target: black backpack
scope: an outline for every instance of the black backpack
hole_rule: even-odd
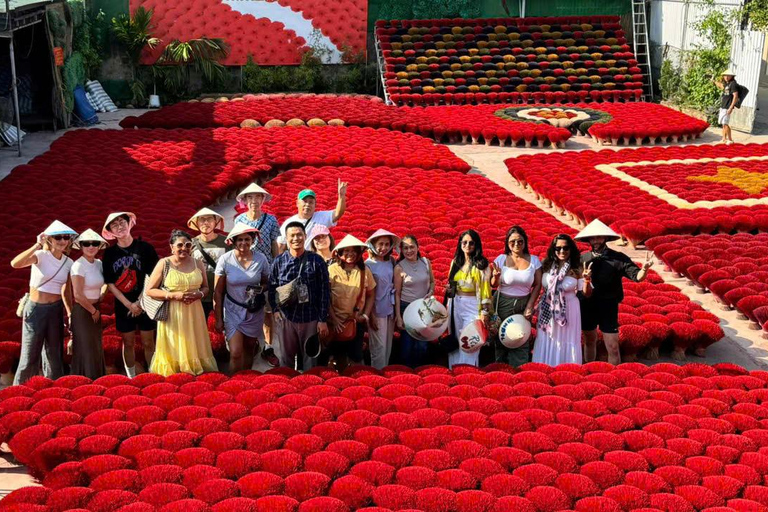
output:
[[[735,103],[734,108],[740,108],[744,99],[749,93],[749,89],[742,85],[737,83],[736,88],[738,93],[738,97]]]

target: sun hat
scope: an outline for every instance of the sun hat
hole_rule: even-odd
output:
[[[314,191],[310,189],[305,189],[301,191],[300,191],[298,195],[298,200],[303,200],[307,197],[311,197],[316,198],[316,195]]]
[[[113,233],[109,230],[109,226],[114,220],[123,215],[128,216],[129,220],[129,230],[133,228],[136,224],[136,217],[135,213],[122,211],[120,212],[114,212],[109,214],[103,226],[101,235],[104,239],[109,240],[113,240],[116,238]]]
[[[69,234],[70,235],[77,236],[77,232],[71,228],[60,221],[54,220],[43,232],[44,234],[49,236]]]
[[[359,247],[364,250],[368,248],[367,245],[352,235],[347,234],[341,241],[334,249],[334,253],[341,252],[343,249],[348,248]]]
[[[501,324],[499,328],[499,338],[502,345],[509,349],[513,349],[518,348],[524,344],[530,336],[531,332],[531,324],[522,314],[516,314],[505,319]]]
[[[188,220],[187,225],[189,228],[194,230],[199,231],[198,225],[196,219],[202,216],[213,216],[217,218],[216,224],[214,229],[224,230],[224,217],[220,214],[216,212],[211,209],[206,207],[201,209],[197,212]]]
[[[330,235],[330,231],[327,226],[321,224],[317,224],[313,226],[310,232],[305,245],[309,246],[314,239],[319,236],[326,235]]]
[[[735,77],[736,75],[734,71],[730,68],[726,69],[722,74],[721,72],[721,76],[730,76]]]
[[[373,241],[378,238],[386,236],[390,236],[392,243],[390,250],[393,250],[400,245],[401,238],[389,231],[384,229],[378,229],[366,240],[369,250],[378,255],[373,245]]]
[[[242,202],[245,195],[250,194],[255,194],[257,193],[266,195],[264,202],[271,201],[272,195],[263,188],[256,183],[252,183],[236,195],[236,201]]]
[[[619,234],[618,234],[605,224],[598,219],[595,219],[575,236],[575,240],[585,240],[594,237],[605,237],[608,241],[617,240],[621,238]]]
[[[238,222],[233,228],[226,237],[225,242],[228,245],[232,245],[234,242],[234,238],[241,234],[248,233],[254,233],[256,238],[259,238],[259,230],[245,223]]]
[[[77,250],[81,249],[80,242],[85,241],[94,241],[102,243],[101,244],[98,249],[104,249],[109,245],[106,240],[93,230],[89,228],[84,231],[83,233],[78,236],[73,244],[73,248]]]

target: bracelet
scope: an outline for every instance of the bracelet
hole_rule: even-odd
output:
[[[369,317],[364,312],[363,314],[359,315],[367,321],[369,321]]]

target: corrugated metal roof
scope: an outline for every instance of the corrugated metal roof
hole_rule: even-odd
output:
[[[11,0],[8,6],[11,12],[18,9],[30,8],[38,5],[42,5],[50,3],[53,3],[54,0]],[[0,13],[6,13],[7,9],[5,0],[0,0]]]

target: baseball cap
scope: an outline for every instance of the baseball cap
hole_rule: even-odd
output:
[[[299,200],[303,200],[308,197],[316,198],[316,195],[314,191],[310,189],[305,189],[300,192],[299,191],[298,198]]]

